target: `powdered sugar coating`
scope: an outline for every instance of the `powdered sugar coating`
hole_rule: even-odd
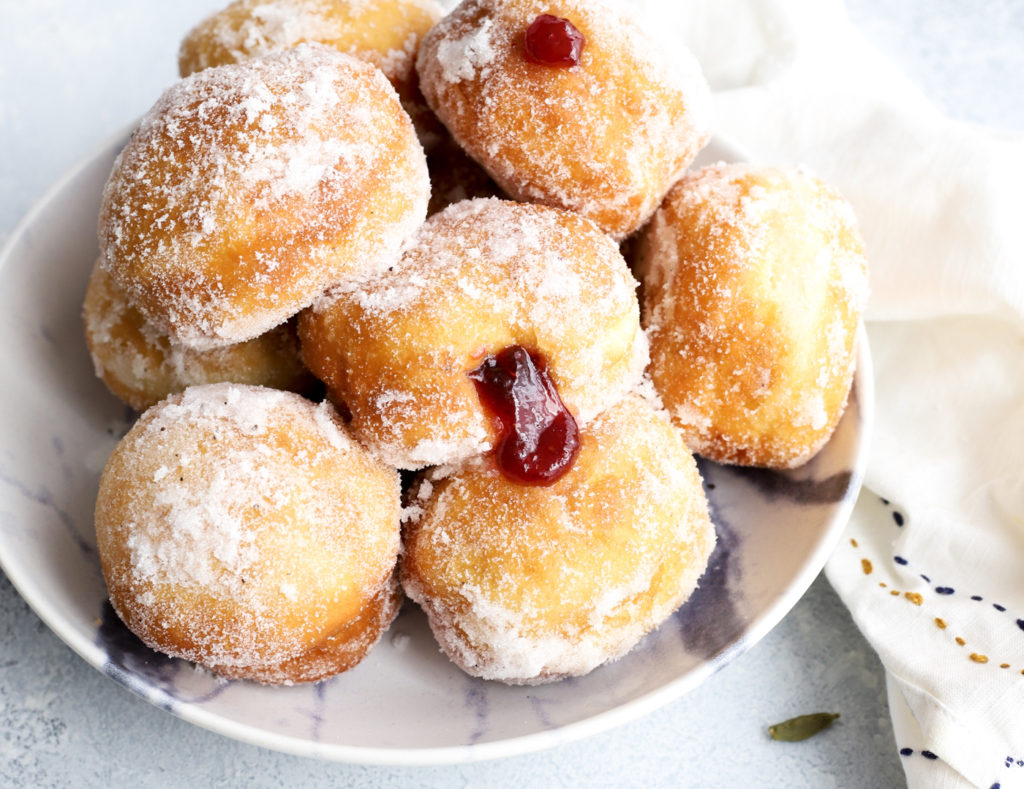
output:
[[[827,440],[843,412],[854,374],[856,329],[867,300],[868,280],[863,247],[850,206],[836,191],[809,174],[744,164],[710,166],[687,176],[672,190],[639,241],[639,267],[644,273],[644,319],[651,342],[651,376],[692,450],[721,462],[792,468],[808,460]]]
[[[493,19],[483,19],[477,28],[471,29],[460,36],[440,40],[437,46],[436,58],[441,70],[441,79],[448,83],[455,83],[490,74],[492,65],[498,56],[492,41]]]
[[[339,287],[299,319],[303,359],[352,413],[351,429],[384,461],[404,469],[449,463],[488,451],[497,436],[467,374],[488,354],[518,343],[542,353],[565,406],[584,424],[623,397],[639,378],[647,360],[646,339],[639,326],[636,285],[615,245],[584,217],[544,207],[490,199],[460,202],[433,216],[415,236],[400,261],[381,277],[358,286]]]
[[[301,45],[297,49],[240,64],[208,69],[174,84],[148,113],[117,160],[104,191],[99,230],[102,264],[157,330],[190,347],[207,348],[248,340],[287,320],[328,287],[349,277],[376,272],[394,261],[402,242],[424,218],[429,190],[424,154],[391,86],[376,68],[321,45]]]
[[[533,0],[465,0],[425,37],[416,62],[424,97],[461,145],[513,198],[565,208],[587,215],[615,239],[625,237],[642,225],[710,136],[710,93],[695,60],[680,46],[670,51],[639,30],[629,18],[591,0],[559,0],[549,4]],[[542,12],[569,19],[587,38],[579,66],[559,70],[527,61],[523,49],[523,35],[530,23]]]
[[[357,663],[391,620],[397,607],[391,578],[399,549],[399,489],[397,473],[371,460],[349,436],[329,404],[315,405],[292,393],[230,384],[193,387],[147,411],[115,449],[102,476],[96,511],[97,544],[114,608],[131,629],[153,648],[200,663],[223,674],[272,682],[317,680],[321,669]]]
[[[408,596],[423,607],[442,650],[468,673],[488,679],[530,684],[585,674],[602,663],[621,657],[691,594],[716,542],[696,465],[669,420],[632,395],[602,414],[582,434],[583,447],[574,469],[549,488],[519,486],[503,478],[488,459],[475,459],[460,469],[428,473],[414,499],[419,511],[406,527],[406,547],[402,561],[402,582]]]
[[[114,394],[137,411],[142,411],[170,395],[193,385],[227,381],[303,392],[311,389],[316,381],[301,362],[294,320],[247,342],[203,351],[194,350],[176,344],[152,327],[128,301],[125,294],[97,264],[91,275],[83,307],[86,340],[96,373]]]
[[[183,41],[179,54],[179,70],[182,77],[209,67],[240,62],[293,48],[303,43],[320,43],[356,57],[379,68],[394,86],[424,145],[428,149],[445,136],[443,128],[427,107],[419,89],[414,66],[416,53],[422,36],[444,15],[441,7],[432,0],[237,0],[194,27]]]
[[[210,67],[240,62],[293,48],[303,43],[321,43],[371,63],[381,69],[395,87],[410,82],[413,76],[415,55],[420,38],[443,16],[443,10],[432,0],[238,0],[202,21],[184,38],[179,55],[179,65],[182,76]]]

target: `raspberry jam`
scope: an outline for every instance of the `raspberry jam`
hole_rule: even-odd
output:
[[[519,484],[550,485],[570,470],[580,449],[579,431],[576,422],[561,400],[554,383],[548,374],[546,361],[542,355],[518,345],[513,345],[485,359],[481,365],[467,374],[475,384],[480,401],[493,419],[500,436],[496,449],[497,464],[503,475]]]
[[[568,68],[579,64],[582,50],[586,43],[586,38],[569,20],[548,14],[541,14],[531,23],[525,34],[525,52],[528,60],[538,64],[563,68]]]

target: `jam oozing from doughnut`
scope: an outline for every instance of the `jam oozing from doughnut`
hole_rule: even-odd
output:
[[[520,484],[551,485],[572,467],[580,448],[579,432],[576,422],[561,400],[554,383],[548,373],[546,361],[542,355],[517,344],[487,357],[480,366],[468,373],[475,384],[480,401],[495,421],[500,437],[496,450],[497,465],[504,476]]]
[[[529,26],[525,35],[525,51],[528,60],[538,64],[563,68],[568,68],[579,64],[582,50],[586,43],[586,38],[569,20],[548,14],[540,14]]]

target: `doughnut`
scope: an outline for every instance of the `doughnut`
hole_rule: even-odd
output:
[[[304,45],[275,55],[201,71],[171,86],[146,116],[116,160],[103,194],[99,226],[101,264],[148,322],[176,342],[199,350],[242,342],[274,328],[307,306],[329,286],[352,278],[371,276],[394,262],[404,240],[424,219],[430,189],[424,154],[408,118],[383,74],[373,66],[321,45]]]
[[[96,372],[113,394],[137,411],[143,411],[171,394],[197,384],[229,382],[257,385],[303,393],[312,390],[315,381],[301,361],[294,320],[282,325],[250,341],[205,351],[197,351],[177,345],[151,327],[136,309],[129,304],[124,293],[99,265],[93,267],[86,293],[83,310],[86,340]]]
[[[803,465],[828,440],[843,413],[854,374],[856,332],[868,293],[867,268],[863,246],[850,205],[832,188],[806,172],[742,164],[719,164],[690,173],[674,187],[636,243],[640,269],[644,271],[644,322],[651,343],[651,379],[692,451],[721,463],[781,468]]]
[[[504,349],[519,345],[541,356],[562,401],[573,417],[584,424],[620,399],[638,381],[647,362],[646,337],[640,328],[636,285],[614,243],[585,217],[549,207],[485,198],[456,203],[427,220],[394,267],[372,282],[337,288],[299,317],[301,352],[307,367],[327,385],[329,394],[349,410],[353,432],[384,462],[405,469],[452,463],[493,449],[500,432],[481,402],[470,373]]]
[[[415,54],[421,37],[444,15],[441,7],[431,0],[237,0],[202,21],[186,35],[179,50],[179,73],[183,76],[211,67],[240,62],[289,49],[303,43],[318,42],[371,63],[381,69],[396,88],[414,81]]]
[[[182,42],[179,53],[179,72],[183,77],[206,68],[239,62],[292,48],[301,43],[317,42],[364,60],[381,69],[395,88],[417,127],[427,135],[441,135],[443,129],[426,106],[419,89],[414,67],[417,48],[422,37],[444,15],[441,7],[432,0],[238,0],[206,18],[190,31]]]
[[[354,666],[367,654],[396,615],[401,596],[394,577],[400,541],[400,494],[398,473],[374,460],[350,438],[330,404],[316,405],[290,392],[223,383],[192,387],[147,410],[114,450],[102,474],[95,513],[98,549],[113,608],[131,631],[150,647],[171,656],[193,661],[224,677],[277,684],[320,680]]]
[[[427,102],[462,147],[516,200],[536,202],[582,213],[618,241],[642,225],[710,137],[710,92],[694,58],[678,44],[671,53],[642,32],[630,19],[597,2],[578,0],[464,0],[423,38],[417,58],[420,85]],[[527,34],[540,16],[567,20],[584,41],[574,64],[533,62]]]
[[[696,463],[666,415],[630,394],[582,430],[582,448],[573,469],[550,487],[522,486],[508,481],[494,469],[490,456],[471,460],[457,470],[426,472],[414,493],[405,527],[400,579],[407,596],[423,608],[442,651],[469,675],[516,684],[534,684],[585,674],[601,664],[624,655],[689,597],[707,564],[716,539]]]

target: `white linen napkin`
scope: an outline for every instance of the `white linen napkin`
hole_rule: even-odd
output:
[[[848,20],[841,0],[634,0],[642,12],[690,47],[701,62],[716,94],[717,131],[747,151],[754,162],[781,165],[803,164],[839,188],[852,203],[860,219],[871,266],[872,295],[867,318],[877,381],[876,422],[866,486],[842,541],[828,563],[827,575],[886,668],[896,740],[910,787],[1024,786],[1024,212],[1024,138],[948,121]]]

